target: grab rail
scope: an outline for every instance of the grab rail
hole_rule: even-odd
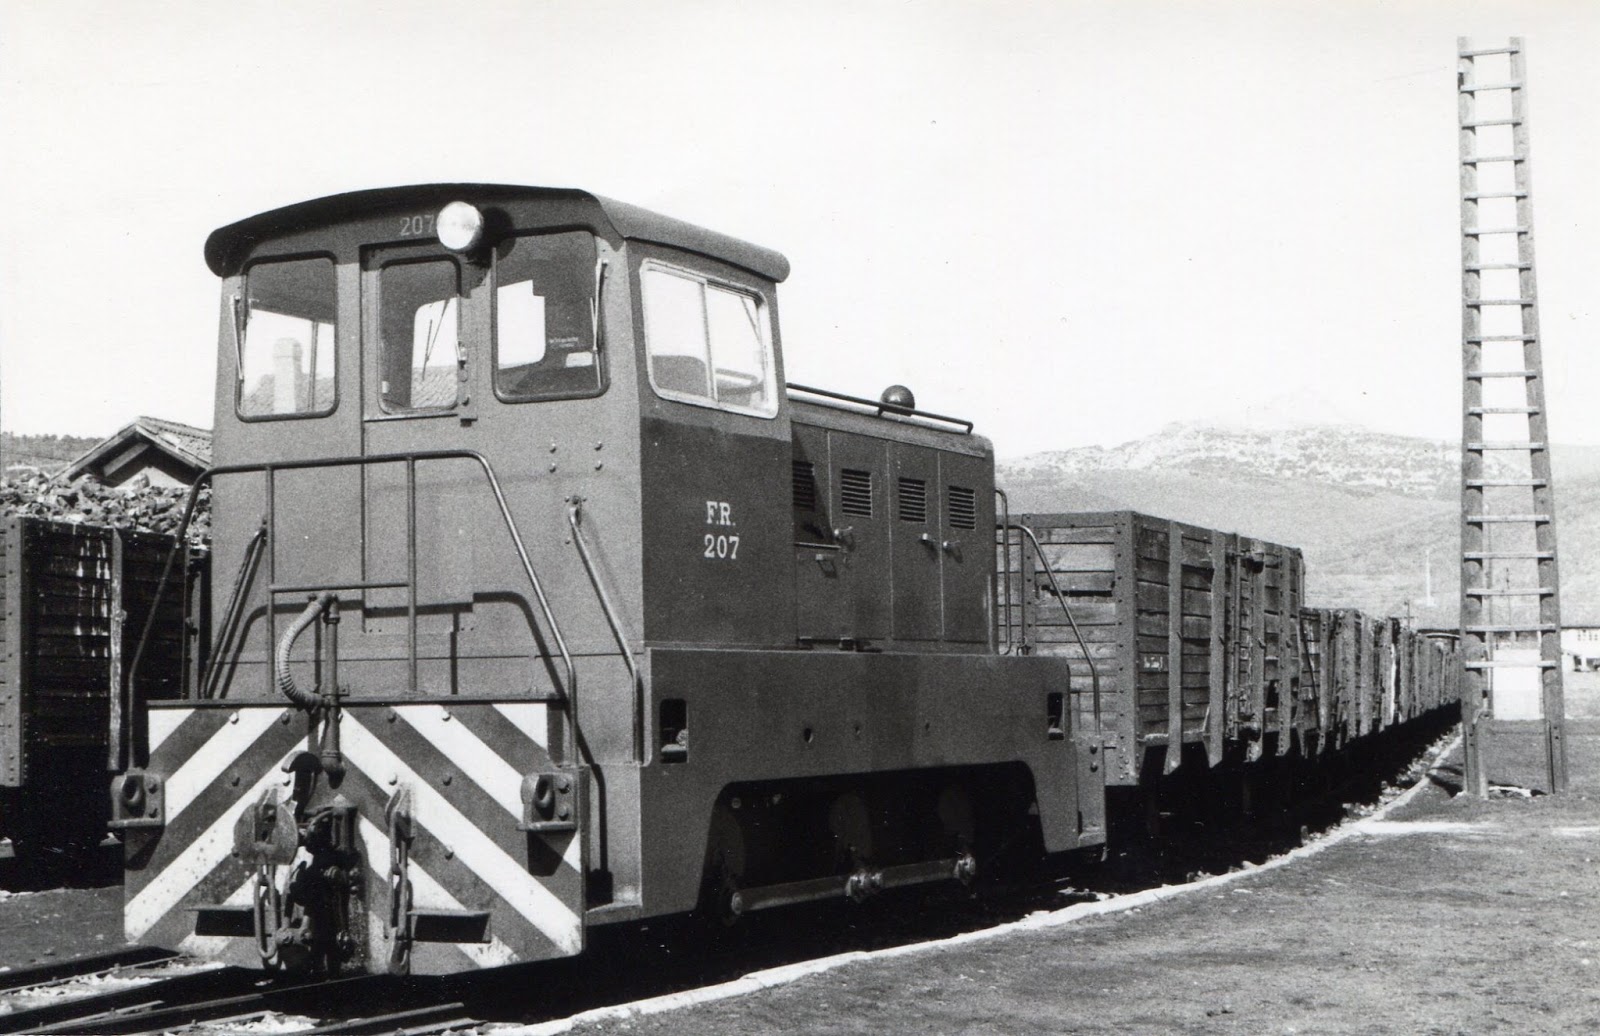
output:
[[[997,527],[1000,537],[998,556],[1000,570],[1002,607],[995,610],[995,646],[998,654],[1008,655],[1016,648],[1016,637],[1013,630],[1012,618],[1010,554],[1010,536],[1011,522],[1008,496],[1004,490],[997,487],[993,490],[1000,506]],[[1005,636],[1004,647],[999,646],[999,634],[1003,623]],[[1025,639],[1025,628],[1022,632]]]
[[[581,510],[584,498],[576,495],[569,499],[568,518],[575,545],[598,599],[629,673],[634,700],[633,717],[633,736],[635,761],[644,763],[643,732],[643,689],[636,663],[621,627],[621,621],[592,561],[581,529]]]
[[[970,434],[974,426],[973,421],[920,410],[907,406],[901,406],[850,395],[844,393],[793,383],[786,383],[785,387],[788,392],[798,392],[815,397],[819,400],[834,401],[820,404],[849,412],[859,412],[845,407],[835,406],[838,401],[869,409],[875,417],[890,414],[901,417],[915,417],[931,422],[938,422],[960,427],[963,434]]]
[[[1020,522],[1011,527],[1018,528],[1032,545],[1041,562],[1054,594],[1061,606],[1089,668],[1092,682],[1093,712],[1096,734],[1102,732],[1100,680],[1097,667],[1075,620],[1040,544],[1030,527]]]
[[[119,689],[119,700],[124,706],[124,717],[131,716],[138,672],[155,624],[157,610],[179,551],[187,549],[186,536],[201,488],[217,476],[261,472],[265,477],[267,522],[275,528],[274,490],[277,471],[405,463],[407,475],[408,577],[404,585],[408,586],[408,629],[409,691],[417,693],[417,627],[416,466],[420,461],[465,460],[475,462],[484,473],[518,557],[564,664],[566,682],[562,695],[566,699],[574,748],[580,743],[576,667],[488,458],[473,450],[454,449],[216,466],[204,470],[189,489],[174,546],[165,561],[133,659]],[[288,588],[275,586],[275,534],[268,533],[269,594],[307,591],[307,587]],[[116,770],[122,768],[132,753],[130,720],[123,720]],[[268,602],[269,643],[276,643],[276,609]],[[534,656],[534,671],[538,672],[538,656]]]
[[[264,517],[246,546],[239,570],[236,574],[222,621],[218,628],[217,657],[222,658],[229,652],[242,613],[243,591],[253,578],[262,550],[268,539],[269,525],[268,520]],[[223,671],[221,665],[211,667],[200,682],[199,697],[205,700],[214,697],[217,683]]]

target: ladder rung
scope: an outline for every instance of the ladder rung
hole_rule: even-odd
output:
[[[1464,58],[1472,58],[1482,56],[1490,56],[1504,54],[1515,54],[1520,52],[1520,47],[1508,45],[1504,47],[1481,49],[1476,49],[1460,51],[1458,56]]]
[[[1520,125],[1522,120],[1513,118],[1480,120],[1460,124],[1462,129],[1471,129],[1483,127],[1506,126],[1515,126]]]
[[[1521,81],[1511,81],[1509,82],[1478,85],[1467,83],[1462,83],[1459,88],[1459,92],[1466,93],[1471,93],[1498,90],[1513,90],[1522,89],[1524,85]]]
[[[1499,341],[1517,341],[1530,342],[1538,340],[1538,336],[1531,334],[1497,334],[1493,335],[1483,335],[1467,336],[1466,340],[1470,343],[1477,343]]]
[[[1558,667],[1559,663],[1551,660],[1531,660],[1526,662],[1511,660],[1476,660],[1463,662],[1466,669],[1513,668],[1537,668],[1546,669]]]
[[[1499,263],[1466,263],[1463,268],[1468,271],[1511,270],[1527,270],[1533,268],[1533,264],[1529,262],[1503,262]]]
[[[1529,191],[1522,189],[1509,191],[1493,192],[1469,192],[1462,195],[1463,200],[1481,200],[1504,199],[1524,198],[1529,196]]]
[[[1554,551],[1481,551],[1477,552],[1464,552],[1462,556],[1464,560],[1511,560],[1516,559],[1539,560],[1552,560],[1556,557]]]
[[[1547,523],[1552,520],[1550,515],[1544,514],[1526,513],[1522,514],[1487,514],[1467,515],[1464,520],[1469,524],[1512,523],[1529,523],[1534,524]]]
[[[1478,597],[1496,597],[1545,596],[1555,594],[1556,590],[1551,587],[1539,587],[1530,589],[1468,589],[1464,591],[1466,595]]]
[[[1545,444],[1538,442],[1492,441],[1470,442],[1464,445],[1468,451],[1511,450],[1536,452],[1545,450]]]
[[[1470,379],[1499,378],[1509,377],[1534,378],[1541,376],[1538,370],[1514,370],[1492,371],[1480,370],[1465,372],[1465,378]]]
[[[1514,153],[1503,155],[1469,156],[1462,156],[1459,164],[1471,165],[1501,162],[1521,162],[1526,161],[1527,157],[1525,153]]]
[[[1495,487],[1541,487],[1548,484],[1547,480],[1542,478],[1481,478],[1479,479],[1466,479],[1465,485],[1472,488]]]
[[[1537,625],[1488,625],[1466,626],[1462,627],[1463,632],[1476,633],[1545,633],[1558,632],[1558,626],[1547,624]]]
[[[1532,298],[1506,298],[1484,299],[1469,299],[1463,299],[1464,305],[1471,307],[1496,306],[1518,306],[1525,307],[1534,305],[1537,301]]]
[[[1477,237],[1497,235],[1528,234],[1532,232],[1531,226],[1519,225],[1512,227],[1490,228],[1462,228],[1462,235],[1468,237]]]
[[[1469,407],[1467,413],[1477,415],[1508,414],[1533,414],[1541,412],[1539,407]]]

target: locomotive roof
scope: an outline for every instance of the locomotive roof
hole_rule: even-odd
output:
[[[478,202],[552,200],[575,202],[591,210],[592,229],[603,235],[666,245],[712,257],[781,283],[788,275],[789,263],[781,253],[645,209],[580,190],[493,184],[429,184],[356,191],[305,201],[252,216],[215,230],[205,244],[205,260],[212,271],[221,277],[235,272],[250,248],[266,238],[312,226],[351,219],[403,205],[440,205],[458,199]]]

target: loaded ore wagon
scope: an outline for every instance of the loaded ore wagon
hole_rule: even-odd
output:
[[[0,524],[0,785],[0,857],[92,845],[104,838],[111,810],[106,796],[113,728],[128,721],[117,693],[150,614],[154,588],[176,539],[168,534],[129,531],[35,517],[11,517]],[[182,696],[198,646],[185,617],[185,594],[169,593],[154,616],[138,681],[140,695],[151,698]],[[197,589],[204,574],[203,554],[190,558],[189,583]]]

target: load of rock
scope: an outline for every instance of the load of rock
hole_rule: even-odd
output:
[[[89,475],[68,483],[42,472],[14,471],[0,482],[0,517],[30,516],[137,531],[175,535],[181,522],[189,487],[154,486],[143,474],[118,487],[107,487]],[[205,486],[200,492],[187,534],[191,544],[204,545],[210,541],[210,488]]]

